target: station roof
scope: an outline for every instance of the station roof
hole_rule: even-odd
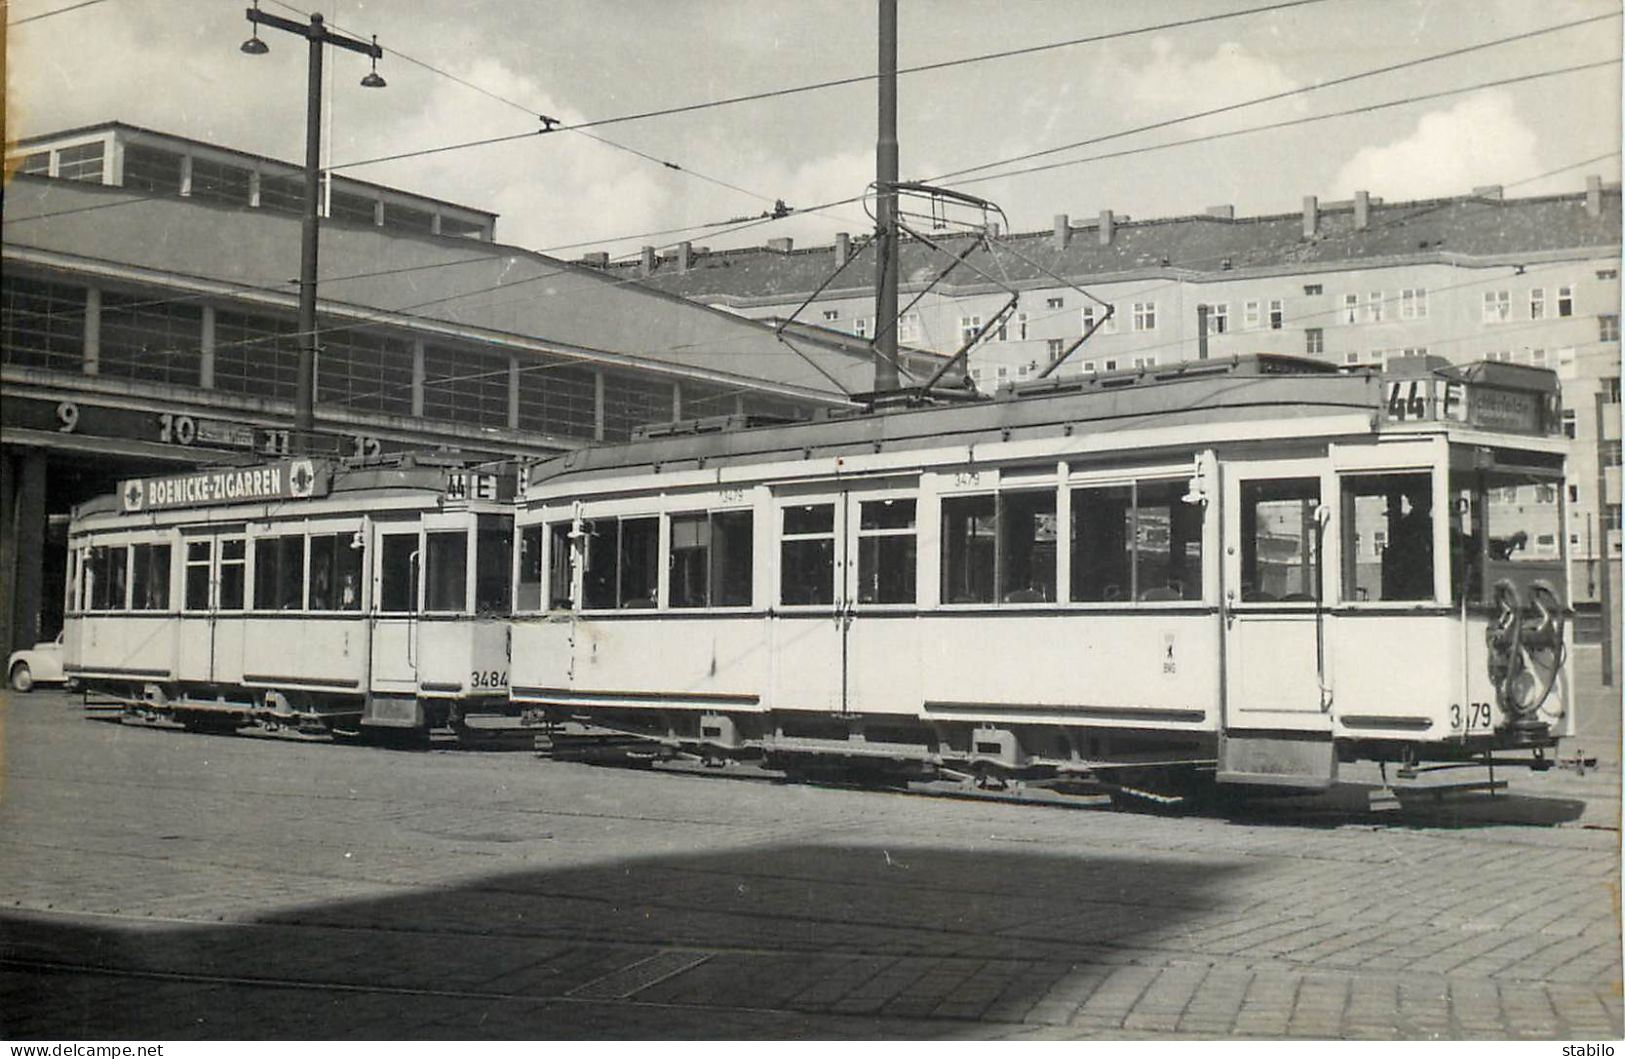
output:
[[[699,378],[836,405],[871,387],[873,369],[866,349],[810,331],[799,334],[792,345],[777,339],[771,327],[588,267],[512,246],[454,237],[419,235],[324,219],[321,230],[321,312],[376,320],[381,325],[580,357],[585,360]],[[218,205],[85,183],[17,174],[7,185],[4,251],[9,268],[19,261],[66,272],[189,290],[218,298],[288,307],[296,300],[301,218],[244,207]]]

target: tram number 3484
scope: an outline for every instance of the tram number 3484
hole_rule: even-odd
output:
[[[1467,730],[1483,729],[1488,730],[1493,729],[1493,712],[1491,704],[1487,702],[1475,702],[1467,704],[1465,717]],[[1452,729],[1462,728],[1463,712],[1462,704],[1452,703],[1450,707],[1450,720]]]
[[[470,686],[476,688],[506,688],[508,684],[508,675],[507,671],[490,670],[486,671],[474,670],[471,673]]]

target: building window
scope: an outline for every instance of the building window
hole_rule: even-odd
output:
[[[1605,403],[1618,404],[1621,400],[1621,380],[1619,376],[1604,378],[1601,382],[1601,388],[1604,395]],[[1619,446],[1613,446],[1611,451],[1619,452]]]
[[[1028,318],[1026,313],[1017,313],[1012,315],[1008,315],[1002,319],[996,330],[996,340],[1000,342],[1012,340],[1021,341],[1027,339],[1027,322]]]
[[[1571,503],[1579,503],[1580,495],[1579,485],[1570,483],[1567,487],[1568,501]]]
[[[1483,293],[1482,318],[1483,323],[1496,323],[1505,322],[1511,319],[1510,292],[1505,290],[1500,291],[1487,291]]]
[[[370,197],[334,189],[330,191],[327,216],[329,219],[365,225],[375,225],[377,217],[377,201]]]
[[[1156,330],[1156,302],[1133,302],[1133,329],[1137,332],[1147,332]]]
[[[916,500],[900,498],[861,502],[858,537],[858,600],[862,603],[893,604],[913,604],[916,600],[917,547],[916,542]]]
[[[1372,323],[1382,323],[1384,318],[1383,292],[1368,292],[1366,300],[1366,319]]]
[[[656,423],[669,423],[673,417],[673,385],[670,379],[657,376],[605,373],[604,400],[604,437],[609,440],[626,440],[635,427]],[[505,396],[502,407],[506,408]]]
[[[332,327],[319,335],[321,347],[317,368],[317,400],[340,404],[352,409],[412,415],[413,356],[409,342],[401,339],[337,327]]]
[[[220,391],[280,400],[292,400],[296,395],[299,343],[297,326],[294,320],[217,310],[215,320],[214,387]]]
[[[41,151],[24,156],[18,168],[18,172],[25,174],[48,176],[50,168],[50,151]]]
[[[1282,330],[1284,322],[1284,306],[1283,301],[1278,299],[1269,301],[1269,326],[1271,330]]]
[[[827,321],[833,321],[839,319],[840,314],[838,309],[829,309],[827,310],[823,310],[822,315],[823,319]]]
[[[125,146],[124,157],[123,186],[128,189],[175,195],[180,193],[183,162],[182,154],[141,144],[132,143]]]
[[[1349,352],[1345,354],[1345,364],[1350,365],[1358,365],[1361,361],[1361,355],[1357,352]]]
[[[853,333],[855,337],[865,338],[869,337],[869,318],[855,318],[853,322]]]
[[[1323,285],[1318,284],[1306,284],[1303,288],[1303,293],[1310,296],[1323,294]]]
[[[156,301],[150,298],[109,291],[103,293],[99,369],[105,376],[196,388],[200,384],[202,325],[202,310],[198,305]]]
[[[1143,369],[1155,367],[1157,363],[1157,357],[1154,355],[1146,355],[1148,356],[1135,357],[1133,361],[1135,369]]]
[[[921,341],[922,333],[920,316],[918,312],[903,313],[899,319],[897,328],[898,340],[903,343],[916,343]]]
[[[251,173],[249,169],[194,157],[190,187],[190,196],[195,199],[233,205],[246,206],[251,202]]]
[[[1108,371],[1115,371],[1118,367],[1118,361],[1114,358],[1109,358],[1103,361],[1103,370]]]
[[[1529,295],[1529,314],[1531,320],[1544,319],[1546,302],[1545,292],[1543,288],[1531,288]]]
[[[996,378],[999,383],[1005,383],[1009,377],[1009,369],[1007,365],[998,365],[996,368]]]
[[[1564,408],[1561,414],[1563,435],[1573,440],[1577,436],[1577,417],[1576,410],[1571,408]]]
[[[1347,325],[1358,323],[1359,311],[1359,295],[1350,293],[1344,295],[1341,317],[1341,322]]]
[[[403,205],[385,202],[384,207],[384,227],[422,234],[433,234],[434,216],[430,211],[417,209]]]
[[[304,181],[302,177],[265,173],[260,175],[259,207],[270,211],[292,214],[302,214],[303,210]]]
[[[508,422],[508,355],[472,349],[457,349],[429,346],[424,348],[423,417],[479,426],[506,427]],[[405,351],[405,378],[397,374],[395,392],[391,394],[398,406],[402,397],[410,414],[411,388],[411,353]],[[667,385],[663,419],[670,419],[670,389]]]
[[[87,292],[83,288],[17,277],[8,274],[0,278],[0,320],[3,324],[3,342],[0,346],[0,363],[71,373],[81,372],[83,365],[84,322]]]
[[[980,314],[960,317],[960,339],[961,345],[969,344],[974,340],[982,324],[982,319]]]
[[[1046,309],[1051,310],[1058,310],[1064,308],[1064,299],[1060,297],[1048,297],[1046,300]]]
[[[1569,317],[1573,315],[1573,286],[1564,285],[1557,288],[1557,317]]]
[[[105,144],[101,141],[61,148],[57,153],[57,178],[65,180],[73,180],[99,183],[103,181]]]
[[[1427,290],[1422,288],[1409,288],[1401,291],[1400,298],[1400,318],[1406,320],[1425,319],[1428,315]]]
[[[1221,334],[1228,332],[1228,303],[1217,303],[1209,306],[1208,319],[1208,329],[1210,333]]]
[[[1322,328],[1306,328],[1305,333],[1305,352],[1312,355],[1324,353],[1324,334]]]
[[[1596,278],[1599,280],[1613,280],[1618,278],[1618,269],[1601,269],[1596,271]]]
[[[1620,341],[1619,314],[1603,314],[1598,317],[1599,325],[1599,340],[1606,342],[1616,342]]]
[[[1244,303],[1244,319],[1243,326],[1245,330],[1251,331],[1260,328],[1260,303],[1256,300],[1249,300]]]

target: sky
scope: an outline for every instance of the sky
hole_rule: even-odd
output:
[[[1008,231],[1048,230],[1055,215],[1155,218],[1231,204],[1238,216],[1293,212],[1310,193],[1332,202],[1362,189],[1387,201],[1460,194],[1494,183],[1513,196],[1578,191],[1589,173],[1619,180],[1621,8],[1609,0],[1313,0],[1285,7],[1263,0],[898,0],[900,68],[976,58],[947,68],[902,74],[898,92],[901,175],[978,196],[1001,206]],[[360,88],[367,58],[329,48],[324,162],[349,175],[498,212],[498,240],[568,258],[599,249],[620,257],[683,240],[717,249],[788,237],[805,246],[872,230],[862,200],[874,176],[876,0],[332,0],[320,8],[330,26],[380,43],[385,90]],[[263,31],[269,54],[254,58],[238,50],[251,29],[238,0],[11,0],[7,13],[7,138],[114,119],[297,162],[303,157],[307,45],[286,31]],[[848,78],[857,82],[725,106],[705,103]],[[518,139],[365,165],[371,159],[513,135]],[[761,217],[779,200],[793,208],[787,218],[745,227],[722,223]],[[266,12],[303,20],[311,8],[261,0]],[[1465,48],[1472,51],[1372,76],[1356,75]],[[1206,117],[1191,116],[1277,94],[1283,98]],[[561,120],[564,130],[533,136],[542,114]],[[1587,24],[1494,44],[1586,18]],[[688,105],[683,113],[610,121]]]

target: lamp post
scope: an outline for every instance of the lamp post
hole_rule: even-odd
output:
[[[308,25],[259,11],[257,4],[245,12],[254,27],[251,37],[240,46],[243,53],[261,56],[270,50],[257,34],[258,26],[265,25],[305,37],[309,43],[305,172],[299,288],[298,329],[301,339],[297,369],[294,432],[301,446],[308,444],[308,435],[314,426],[315,361],[317,349],[316,297],[318,261],[321,105],[324,46],[331,44],[371,57],[372,69],[360,82],[363,87],[382,88],[386,83],[376,70],[376,63],[383,53],[375,39],[370,43],[328,30],[320,13],[310,15]]]

